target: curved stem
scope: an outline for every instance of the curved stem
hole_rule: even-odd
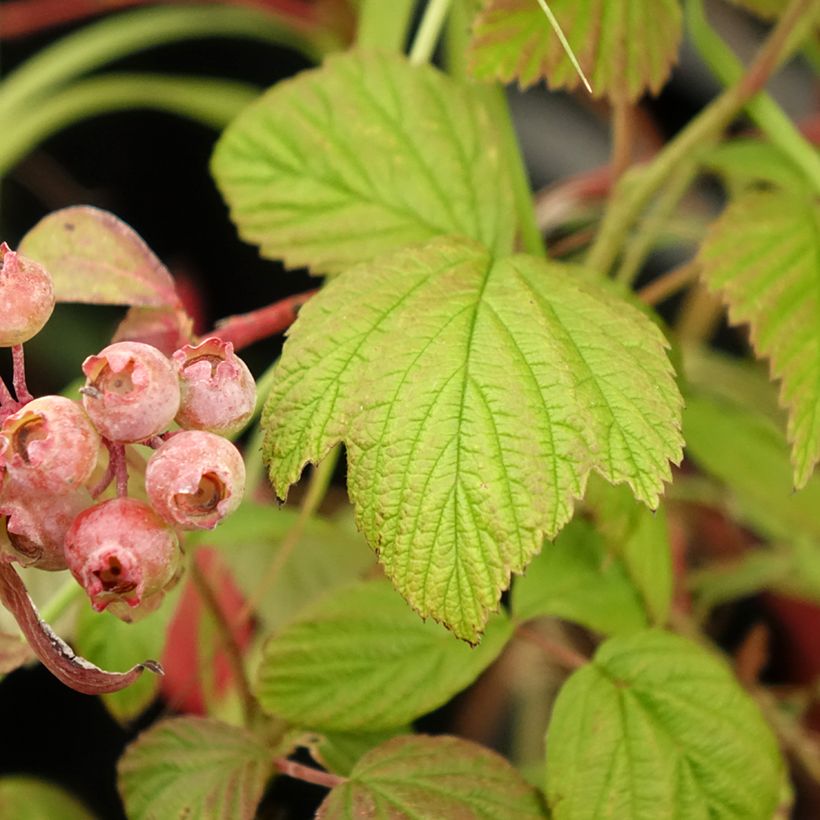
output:
[[[103,113],[140,107],[157,109],[187,117],[219,131],[249,102],[258,94],[258,90],[243,83],[197,78],[156,75],[123,74],[106,76],[81,81],[61,92],[37,108],[15,114],[13,129],[4,120],[3,139],[0,143],[0,176],[7,172],[20,158],[50,135],[75,122]]]
[[[22,344],[12,346],[13,374],[13,386],[18,404],[21,406],[33,400],[33,397],[28,388],[26,379],[24,351]]]
[[[805,13],[813,4],[815,0],[792,0],[744,75],[709,105],[646,166],[633,169],[624,176],[616,188],[594,243],[586,259],[586,265],[603,276],[607,275],[620,250],[624,237],[651,198],[681,163],[694,151],[716,138],[746,104],[764,85],[779,63],[797,46],[792,35]]]
[[[696,280],[700,273],[700,265],[694,261],[690,261],[662,274],[637,292],[637,297],[645,304],[652,306],[659,304]]]
[[[429,0],[423,17],[410,50],[409,59],[411,63],[418,64],[429,62],[432,56],[441,33],[450,5],[452,0]]]
[[[346,782],[346,778],[342,777],[338,775],[301,764],[282,757],[275,759],[274,764],[277,770],[283,774],[299,780],[331,789]]]

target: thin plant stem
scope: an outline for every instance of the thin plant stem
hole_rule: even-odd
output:
[[[422,64],[430,61],[442,31],[452,0],[429,0],[410,50],[409,59],[412,64]]]
[[[27,386],[25,368],[25,359],[23,345],[19,344],[11,347],[13,366],[13,386],[18,404],[23,405],[34,399]]]
[[[675,327],[678,336],[681,341],[692,345],[708,341],[713,335],[724,312],[723,306],[719,298],[708,290],[705,285],[700,284],[690,290],[681,308]]]
[[[646,166],[634,168],[624,175],[616,187],[595,240],[586,258],[586,266],[603,276],[607,275],[620,250],[624,237],[649,201],[681,163],[695,151],[717,137],[752,97],[759,92],[775,69],[797,44],[792,36],[794,29],[800,24],[802,15],[812,6],[815,0],[791,0],[784,13],[742,77],[722,93],[695,118]]]
[[[0,408],[4,408],[14,406],[16,407],[16,402],[4,380],[0,376]]]
[[[570,45],[558,21],[555,17],[546,0],[536,0],[547,17],[565,52],[588,92],[592,93],[591,85],[581,67],[579,62]]]
[[[251,726],[259,715],[259,707],[252,693],[239,646],[235,639],[232,629],[220,605],[209,580],[199,566],[195,555],[190,562],[191,579],[198,592],[204,607],[211,617],[219,635],[220,640],[237,685],[243,710],[243,715],[246,726]]]
[[[338,775],[301,764],[283,757],[275,759],[274,764],[278,771],[290,777],[312,784],[322,786],[328,789],[332,789],[346,782],[346,778],[342,777]]]
[[[658,305],[687,286],[696,281],[700,273],[700,265],[694,261],[689,261],[667,272],[655,279],[644,287],[637,291],[637,297],[645,304],[652,306]]]
[[[610,166],[612,180],[618,180],[631,164],[633,153],[634,119],[634,108],[627,100],[620,100],[613,105],[612,120],[612,152]]]
[[[128,468],[125,450],[125,445],[104,440],[109,452],[109,467],[106,472],[110,469],[116,481],[117,493],[118,497],[123,498],[128,496]]]
[[[516,630],[516,636],[527,641],[540,648],[549,658],[567,669],[574,670],[581,668],[589,663],[589,659],[569,647],[557,642],[537,631],[520,625]]]

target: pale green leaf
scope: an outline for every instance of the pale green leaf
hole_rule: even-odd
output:
[[[438,624],[420,621],[385,580],[362,583],[331,593],[267,642],[260,665],[257,692],[261,705],[271,713],[319,731],[367,732],[400,727],[438,707],[472,683],[497,656],[512,635],[512,625],[507,617],[498,614],[489,623],[481,644],[474,649],[459,641]]]
[[[57,301],[153,307],[176,307],[180,305],[170,273],[133,229],[109,212],[88,206],[73,206],[49,214],[37,223],[22,239],[18,251],[43,265],[52,276]]]
[[[283,259],[289,267],[307,266],[315,273],[334,273],[384,253],[443,234],[459,234],[474,238],[499,253],[510,251],[515,226],[510,188],[494,127],[477,90],[460,84],[428,65],[413,66],[396,54],[354,52],[329,58],[322,68],[309,71],[275,86],[235,120],[220,140],[213,158],[212,170],[244,240],[260,245],[263,256]]]
[[[752,341],[757,355],[770,359],[772,375],[781,380],[780,402],[789,412],[788,437],[791,443],[795,486],[805,485],[820,455],[820,277],[820,210],[817,199],[807,194],[782,191],[751,191],[736,199],[713,226],[701,247],[698,260],[708,285],[720,292],[729,309],[730,320],[735,323],[749,323]]]
[[[301,738],[300,743],[308,748],[312,757],[325,769],[345,777],[349,776],[356,763],[366,753],[395,736],[413,733],[410,726],[402,726],[394,729],[371,732],[354,733],[350,732],[324,732],[320,734],[313,733]]]
[[[771,820],[779,795],[782,764],[775,739],[756,706],[721,660],[686,639],[657,630],[609,640],[599,648],[592,663],[573,673],[558,695],[547,736],[546,792],[555,820],[600,820],[604,818],[704,820],[711,818],[746,820]]]
[[[560,534],[552,545],[547,542],[528,568],[526,574],[513,584],[512,609],[515,617],[525,620],[540,616],[553,616],[573,621],[606,635],[632,632],[647,626],[647,620],[640,597],[630,582],[623,563],[608,552],[602,537],[589,522],[576,517]]]
[[[580,282],[573,269],[523,255],[495,261],[475,242],[440,240],[352,270],[332,282],[304,307],[288,338],[264,412],[265,449],[275,490],[283,497],[308,461],[319,462],[339,439],[347,445],[349,493],[356,506],[359,525],[398,589],[423,617],[434,616],[463,638],[474,641],[514,571],[521,573],[546,537],[551,539],[572,516],[574,499],[582,495],[588,474],[593,468],[611,482],[628,482],[637,497],[654,507],[670,474],[668,461],[680,459],[679,399],[661,332],[641,313],[613,295]]]
[[[709,150],[702,159],[704,167],[722,178],[731,191],[738,193],[752,185],[767,183],[789,188],[803,189],[807,187],[806,179],[802,171],[778,147],[759,138],[739,138],[727,142],[723,142]]]
[[[655,625],[662,625],[667,621],[673,593],[673,574],[671,550],[665,510],[662,505],[654,512],[637,503],[625,487],[614,487],[599,480],[590,481],[587,499],[594,512],[599,527],[611,553],[622,561],[629,577],[641,596],[650,620]]]
[[[94,815],[84,807],[81,802],[57,785],[29,776],[14,775],[0,778],[0,817],[10,820],[43,820],[48,817],[54,820],[94,820]]]
[[[665,82],[676,58],[682,32],[681,11],[676,0],[546,0],[590,83],[594,97],[606,96],[612,100],[636,101],[646,90],[657,93]],[[517,80],[522,88],[545,79],[552,88],[576,89],[581,80],[561,42],[537,0],[490,0],[476,22],[470,52],[471,71],[479,79]]]
[[[316,816],[318,820],[358,820],[365,817],[388,817],[392,820],[441,820],[445,818],[461,818],[473,820],[523,820],[546,817],[546,813],[537,794],[504,758],[476,744],[455,737],[415,735],[395,738],[368,753],[354,767],[348,780],[333,789],[322,804]]]
[[[85,601],[78,610],[73,644],[77,652],[102,668],[118,671],[128,669],[147,658],[160,661],[165,644],[167,627],[174,611],[178,596],[175,592],[164,600],[160,609],[135,623],[127,624],[107,612],[97,613]],[[159,690],[161,679],[158,675],[142,675],[135,683],[117,692],[101,696],[107,708],[119,722],[128,722],[134,720],[151,704]]]
[[[273,752],[253,735],[244,730],[204,718],[185,717],[163,721],[142,734],[128,748],[118,764],[118,786],[130,820],[164,820],[183,817],[187,820],[249,820],[254,817],[266,783],[272,773]]]

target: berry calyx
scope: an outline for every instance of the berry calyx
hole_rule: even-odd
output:
[[[153,454],[146,467],[145,488],[154,510],[169,523],[186,530],[211,529],[238,507],[244,494],[245,478],[244,462],[237,448],[225,438],[205,431],[184,431],[173,435]]]
[[[62,493],[84,484],[91,476],[96,465],[101,441],[100,437],[80,404],[67,398],[55,395],[36,398],[5,419],[0,427],[0,460],[5,466],[6,471],[20,483],[48,493]]]
[[[196,345],[186,345],[173,353],[172,360],[180,381],[181,403],[176,419],[180,426],[187,429],[204,430],[226,436],[239,431],[249,420],[254,411],[256,399],[256,386],[252,375],[246,364],[235,354],[232,343],[216,338],[209,338]]]
[[[116,602],[126,605],[128,609],[118,606],[111,611],[120,617],[170,588],[178,576],[181,554],[177,535],[154,512],[148,504],[132,498],[117,498],[92,506],[77,516],[66,535],[65,554],[69,569],[90,597],[94,609],[100,612]]]
[[[176,374],[169,360],[157,348],[138,342],[118,342],[105,348],[97,355],[88,357],[83,364],[83,371],[87,378],[86,386],[82,390],[84,407],[98,431],[109,440],[119,443],[132,443],[145,440],[166,430],[179,409],[180,392]]]
[[[54,308],[55,300],[52,279],[43,266],[11,250],[5,242],[0,247],[0,347],[10,347],[24,343],[37,334],[49,319]]]

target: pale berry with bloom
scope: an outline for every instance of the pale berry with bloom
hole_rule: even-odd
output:
[[[154,347],[138,342],[119,342],[108,346],[96,355],[88,357],[83,364],[83,371],[87,378],[86,386],[82,390],[84,407],[99,432],[109,440],[119,443],[132,443],[148,439],[166,430],[179,410],[180,392],[176,373],[168,358]]]
[[[55,303],[55,296],[51,277],[43,266],[11,250],[5,242],[0,247],[0,347],[10,347],[24,343],[37,334],[47,322],[53,311]]]
[[[146,468],[145,486],[148,497],[155,511],[171,524],[187,530],[211,529],[238,507],[243,497],[245,484],[245,468],[241,454],[231,442],[220,436],[204,431],[183,431],[173,435],[153,454]]]

